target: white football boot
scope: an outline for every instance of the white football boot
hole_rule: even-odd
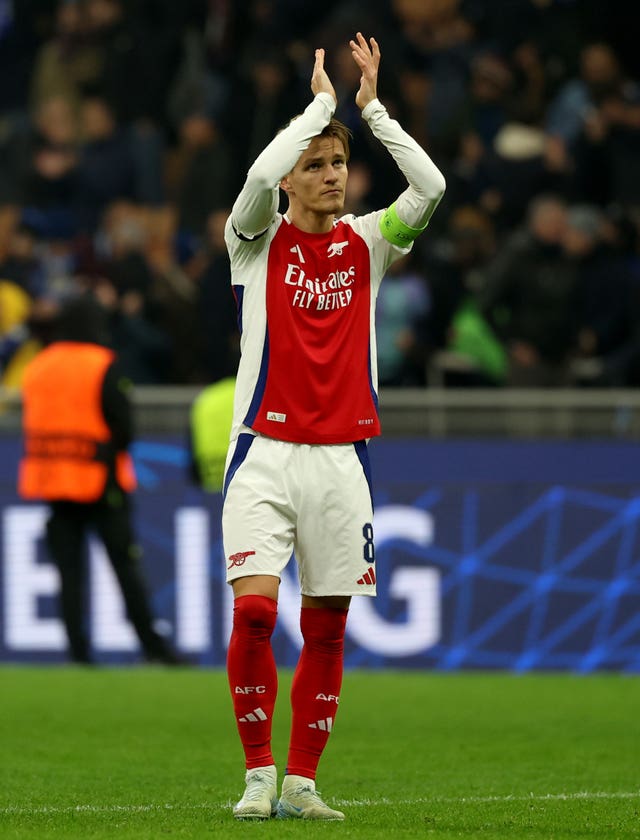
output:
[[[242,797],[233,809],[234,818],[242,820],[261,820],[268,819],[276,814],[278,802],[277,789],[277,773],[275,765],[256,768],[247,771],[245,776],[246,788]]]
[[[345,816],[342,812],[333,809],[323,802],[313,780],[298,775],[286,775],[283,781],[282,791],[277,808],[277,817],[281,819],[292,818],[315,820],[344,820]]]

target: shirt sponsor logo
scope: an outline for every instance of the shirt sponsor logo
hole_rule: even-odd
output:
[[[286,423],[286,414],[278,412],[268,411],[267,414],[267,420],[282,423]]]
[[[327,253],[328,259],[337,255],[342,255],[344,248],[349,245],[349,241],[344,241],[336,243],[332,243],[328,246]]]
[[[284,278],[285,285],[296,287],[291,304],[299,308],[308,309],[313,308],[317,311],[339,309],[350,305],[353,295],[352,286],[356,279],[356,270],[354,265],[342,270],[337,270],[329,273],[325,280],[306,276],[304,270],[298,265],[289,263]]]

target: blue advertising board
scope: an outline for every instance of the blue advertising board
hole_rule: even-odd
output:
[[[374,486],[377,598],[353,598],[346,642],[346,667],[386,667],[449,670],[462,669],[640,671],[640,474],[637,447],[628,442],[436,441],[382,438],[370,444]],[[205,494],[189,483],[184,440],[167,436],[140,440],[133,449],[140,486],[135,498],[135,524],[144,551],[143,566],[159,626],[190,659],[204,666],[223,666],[230,629],[231,603],[220,534],[221,496]],[[66,660],[64,632],[57,611],[58,576],[42,545],[46,506],[21,502],[14,489],[20,446],[18,437],[0,438],[0,661],[53,662]],[[92,540],[89,545],[90,581],[88,616],[96,659],[106,663],[135,662],[140,655],[102,546]],[[283,578],[274,648],[279,664],[294,665],[300,649],[299,599],[295,561],[291,562]]]

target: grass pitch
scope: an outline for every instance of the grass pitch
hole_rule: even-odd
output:
[[[621,676],[522,676],[479,674],[436,675],[399,672],[346,672],[338,719],[319,769],[318,786],[326,800],[346,811],[346,822],[325,824],[272,820],[263,824],[234,822],[230,807],[243,790],[243,763],[223,671],[151,668],[107,669],[4,667],[0,669],[0,838],[102,838],[315,837],[395,838],[399,837],[474,838],[619,838],[640,837],[640,680]],[[282,768],[287,753],[289,674],[282,676],[274,735],[275,754]]]

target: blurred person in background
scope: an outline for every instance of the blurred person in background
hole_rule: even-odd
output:
[[[133,202],[117,201],[109,205],[102,218],[100,227],[92,239],[85,241],[85,248],[78,272],[82,285],[92,290],[107,311],[113,348],[117,352],[120,368],[135,385],[163,384],[169,381],[169,370],[173,361],[171,336],[161,327],[162,307],[153,300],[155,275],[148,257],[149,234],[145,211]]]
[[[574,205],[569,208],[563,246],[565,252],[576,267],[579,303],[579,318],[576,357],[572,366],[576,383],[582,385],[623,387],[637,384],[638,363],[640,358],[640,278],[633,273],[626,254],[617,251],[611,237],[611,223],[600,209],[593,205]]]
[[[470,67],[471,76],[468,95],[463,99],[445,128],[450,138],[450,145],[455,151],[451,169],[451,189],[449,199],[453,206],[475,203],[490,215],[498,231],[509,231],[523,222],[527,206],[535,195],[545,192],[558,192],[565,187],[562,173],[557,171],[545,158],[545,137],[534,95],[527,96],[526,89],[519,86],[514,68],[506,58],[494,52],[487,51],[476,56]]]
[[[41,209],[72,204],[79,135],[79,125],[72,101],[62,96],[56,95],[42,101],[29,112],[28,118],[15,125],[5,138],[0,165],[0,203],[11,202],[23,205],[36,206]]]
[[[132,288],[120,291],[107,276],[91,277],[88,285],[107,312],[113,347],[118,354],[119,366],[124,376],[136,385],[155,385],[166,384],[166,372],[171,362],[171,346],[167,335],[152,323],[145,314],[145,301],[140,291]]]
[[[109,204],[119,199],[137,200],[136,189],[135,162],[129,136],[118,122],[112,105],[100,92],[94,91],[84,97],[81,104],[82,140],[80,146],[77,176],[77,184],[74,198],[80,230],[90,233],[97,228],[102,214]]]
[[[274,138],[253,163],[224,230],[241,324],[241,356],[236,385],[233,427],[227,462],[222,527],[228,579],[234,590],[234,614],[227,665],[236,723],[245,754],[246,790],[233,811],[237,819],[267,819],[276,813],[283,818],[342,820],[345,815],[324,803],[315,787],[317,768],[335,720],[342,681],[345,627],[352,595],[375,595],[375,560],[367,440],[379,433],[374,306],[380,283],[390,264],[408,253],[415,238],[423,231],[445,191],[445,179],[424,150],[393,120],[377,97],[379,46],[359,33],[349,44],[361,78],[354,99],[363,119],[405,177],[404,191],[388,208],[360,217],[338,215],[342,212],[348,175],[349,131],[333,117],[337,104],[335,90],[324,67],[324,49],[317,50],[310,84],[315,99]],[[272,719],[277,693],[277,669],[270,640],[276,623],[280,576],[295,551],[302,595],[300,621],[304,643],[291,686],[292,722],[286,771],[279,800],[277,773],[271,746]],[[286,215],[278,213],[280,188],[289,200]]]
[[[9,387],[18,387],[20,381],[24,354],[20,352],[28,342],[29,335],[27,323],[31,307],[31,299],[19,285],[2,279],[0,274],[0,384]]]
[[[0,383],[10,387],[19,387],[25,365],[40,348],[32,339],[29,323],[34,301],[41,293],[43,286],[43,276],[41,264],[37,256],[38,239],[37,232],[20,218],[16,218],[14,224],[10,225],[6,249],[0,261]]]
[[[580,52],[578,72],[564,83],[550,102],[547,109],[546,127],[548,134],[562,142],[565,153],[570,153],[585,125],[597,108],[609,97],[619,91],[624,81],[619,61],[612,47],[608,44],[601,42],[585,44]]]
[[[195,317],[191,323],[191,329],[196,324],[204,371],[202,381],[213,383],[235,375],[240,357],[240,338],[237,309],[231,286],[231,274],[229,260],[224,238],[224,229],[231,210],[227,208],[214,211],[208,218],[206,235],[202,246],[185,267],[193,282],[196,290]]]
[[[209,214],[218,208],[230,206],[236,186],[234,172],[234,164],[238,150],[229,145],[220,129],[218,121],[206,111],[199,110],[183,113],[178,126],[178,142],[167,157],[165,173],[168,196],[178,208],[178,223],[181,235],[199,239],[204,235]]]
[[[477,206],[463,205],[454,209],[449,217],[445,235],[436,239],[424,258],[430,296],[430,306],[425,320],[423,341],[427,348],[429,380],[447,386],[489,386],[503,383],[505,374],[505,350],[479,310],[476,297],[482,281],[482,272],[496,254],[496,241],[495,230],[490,215]]]
[[[292,63],[280,47],[266,49],[263,45],[261,50],[246,57],[246,65],[240,65],[237,81],[221,119],[223,130],[230,142],[237,168],[241,172],[245,172],[272,137],[285,123],[292,111],[296,111],[303,103]],[[241,183],[233,183],[234,196],[240,188]],[[262,32],[260,38],[265,38]]]
[[[422,257],[428,280],[431,303],[426,325],[427,344],[431,352],[442,349],[447,345],[451,323],[455,313],[464,299],[478,288],[482,270],[495,255],[496,249],[495,232],[490,216],[475,205],[463,205],[454,209],[449,217],[444,235],[435,239],[429,248],[424,250]]]
[[[416,387],[425,385],[426,349],[422,340],[425,331],[420,329],[428,315],[430,304],[429,288],[424,272],[420,271],[412,253],[391,264],[383,280],[376,304],[376,327],[379,383],[381,387]]]
[[[207,493],[219,493],[223,489],[226,458],[233,417],[233,407],[235,388],[235,377],[231,376],[219,380],[207,386],[198,394],[191,407],[190,413],[188,449],[190,454],[189,463],[189,478]]]
[[[567,386],[570,381],[569,361],[576,342],[578,317],[577,282],[575,269],[562,250],[566,226],[567,209],[565,202],[554,196],[540,196],[531,201],[526,224],[509,236],[491,263],[486,266],[478,296],[480,311],[506,346],[509,358],[507,384],[517,387],[551,387]]]
[[[549,104],[546,117],[547,145],[547,157],[553,160],[556,168],[562,168],[571,174],[575,194],[580,200],[605,205],[610,202],[632,205],[640,203],[640,84],[624,74],[618,55],[610,44],[600,41],[585,44],[581,50],[578,73],[563,85]]]
[[[51,506],[46,528],[46,545],[60,573],[62,614],[73,662],[88,664],[93,662],[90,640],[87,633],[84,607],[86,576],[85,538],[94,529],[103,543],[121,589],[126,609],[147,660],[172,665],[181,662],[165,638],[154,629],[154,620],[139,565],[141,551],[133,533],[131,498],[136,486],[134,467],[128,449],[134,437],[128,382],[121,377],[114,352],[109,349],[105,313],[94,299],[84,296],[68,302],[59,315],[55,340],[35,357],[26,370],[22,386],[24,453],[19,469],[18,490],[23,499],[44,500]]]
[[[29,93],[29,86],[34,57],[39,45],[42,21],[48,10],[41,0],[22,0],[18,3],[13,0],[4,0],[0,5],[0,77],[4,81],[0,87],[0,122],[10,129],[24,119]]]
[[[89,30],[85,4],[79,0],[59,0],[55,8],[54,17],[50,32],[35,54],[30,83],[30,98],[32,107],[38,107],[42,102],[54,97],[61,97],[69,101],[74,109],[78,110],[84,89],[98,82],[101,69],[101,59],[99,51],[87,36]]]
[[[41,222],[40,244],[38,250],[38,254],[43,276],[43,284],[38,299],[47,299],[60,304],[77,293],[76,273],[78,261],[78,255],[73,227],[65,213],[58,216],[50,214],[39,220],[38,213],[33,213],[34,224]]]
[[[38,297],[43,289],[44,282],[42,266],[38,256],[39,237],[37,229],[30,225],[24,219],[18,219],[11,231],[6,252],[0,260],[0,279],[11,281],[19,287],[31,298]]]
[[[495,52],[487,50],[474,57],[470,67],[470,75],[467,92],[449,118],[448,131],[454,138],[461,138],[461,152],[470,159],[483,155],[491,148],[496,135],[508,118],[512,101],[515,82],[512,70],[508,62],[500,55]]]
[[[72,103],[62,96],[55,96],[41,102],[32,112],[30,121],[19,141],[18,152],[13,156],[15,200],[24,206],[23,215],[30,215],[39,228],[42,240],[46,240],[50,234],[71,238],[75,232],[76,226],[74,206],[77,187],[78,163],[79,125]]]

